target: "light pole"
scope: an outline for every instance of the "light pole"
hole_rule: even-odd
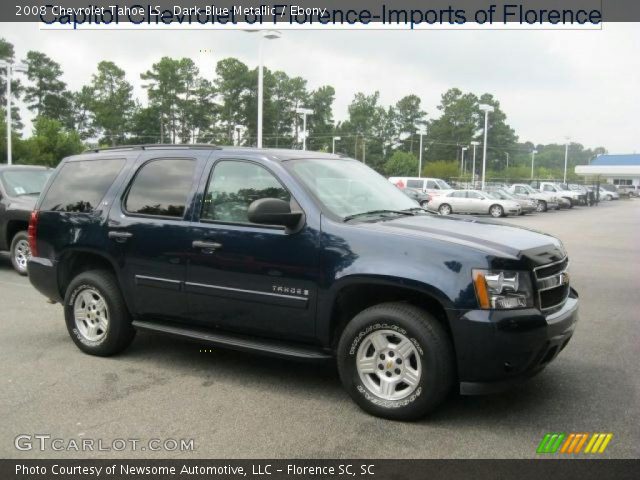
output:
[[[494,111],[494,107],[486,104],[480,104],[479,109],[485,113],[484,130],[483,155],[482,176],[481,185],[481,189],[484,190],[485,186],[486,164],[487,145],[488,123],[488,114]]]
[[[476,147],[481,144],[479,143],[481,142],[473,141],[469,143],[473,146],[473,150],[472,171],[472,185],[474,189],[475,187],[475,173],[476,153]]]
[[[464,176],[465,170],[464,156],[466,151],[468,150],[468,147],[462,147],[461,150],[461,176]]]
[[[565,137],[566,140],[565,145],[565,151],[564,166],[564,170],[563,183],[566,183],[567,171],[568,151],[570,137]]]
[[[362,147],[363,163],[365,166],[366,164],[366,139],[363,135]]]
[[[268,30],[260,33],[262,33],[259,44],[258,92],[257,134],[257,147],[262,149],[263,111],[263,80],[264,74],[263,47],[264,39],[271,40],[277,39],[281,37],[281,32],[274,30]]]
[[[421,178],[422,170],[423,145],[423,135],[426,133],[424,127],[418,130],[420,140],[419,143],[419,166],[418,177]]]
[[[509,153],[507,152],[505,152],[506,156],[506,168],[508,171],[509,165]]]
[[[340,141],[341,139],[341,137],[339,136],[334,136],[332,139],[332,153],[335,154],[335,145],[336,141]]]
[[[535,154],[537,154],[538,153],[536,149],[533,149],[531,153],[532,158],[531,163],[531,180],[533,180],[534,176],[534,162]]]
[[[240,146],[241,130],[245,127],[242,125],[237,124],[234,128],[236,132],[236,146]]]
[[[5,68],[6,75],[5,77],[7,86],[6,91],[7,98],[6,101],[6,117],[7,139],[7,164],[12,166],[12,114],[11,95],[12,97],[11,86],[12,77],[13,72],[27,72],[27,67],[23,64],[12,64],[6,61],[0,61],[0,68]]]
[[[309,115],[313,114],[313,110],[305,108],[296,108],[296,113],[301,114],[302,114],[303,118],[303,150],[306,150],[306,136],[307,138],[306,119],[307,115]]]

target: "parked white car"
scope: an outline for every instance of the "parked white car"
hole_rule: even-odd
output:
[[[389,181],[401,189],[408,188],[416,189],[428,194],[432,197],[446,194],[452,192],[453,188],[442,179],[421,177],[390,177]]]
[[[520,203],[514,201],[501,199],[499,196],[489,192],[485,192],[474,190],[457,190],[444,195],[433,197],[426,206],[428,210],[440,213],[442,215],[448,215],[452,213],[485,214],[489,214],[494,217],[500,217],[510,215],[520,215],[521,211]]]
[[[536,190],[529,185],[525,184],[513,184],[506,190],[515,195],[523,195],[535,200],[537,200],[536,210],[539,212],[545,212],[550,209],[554,210],[559,208],[559,202],[557,197],[553,194]]]
[[[569,209],[576,205],[581,204],[586,197],[585,195],[579,192],[566,189],[560,184],[553,182],[540,182],[539,190],[546,193],[554,194],[559,197],[567,199],[570,203]]]

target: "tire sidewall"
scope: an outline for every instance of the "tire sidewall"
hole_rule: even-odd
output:
[[[438,209],[439,214],[445,216],[451,214],[452,212],[452,208],[447,204],[442,204]],[[443,207],[447,209],[448,210],[445,214],[443,211]]]
[[[503,216],[504,214],[504,210],[501,206],[496,204],[497,205],[492,205],[489,210],[490,215],[495,218],[499,218]],[[500,212],[500,214],[498,215],[494,215],[493,210],[497,208]]]
[[[26,231],[21,231],[16,233],[12,239],[10,247],[10,257],[12,265],[15,271],[21,275],[27,275],[28,273],[26,266],[25,270],[21,270],[17,264],[15,258],[15,250],[17,243],[21,240],[26,240],[28,243],[28,235]]]
[[[436,404],[440,401],[440,390],[437,377],[439,362],[433,349],[427,348],[429,341],[427,329],[414,327],[411,323],[390,311],[383,314],[366,310],[355,317],[345,329],[338,346],[338,366],[343,385],[356,403],[366,411],[378,416],[396,420],[410,420],[422,417]],[[404,398],[397,400],[388,400],[378,397],[365,386],[360,378],[356,365],[358,349],[368,335],[378,330],[389,330],[397,332],[403,335],[411,341],[421,362],[422,372],[418,386],[411,394]]]

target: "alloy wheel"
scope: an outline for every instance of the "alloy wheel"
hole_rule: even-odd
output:
[[[422,364],[416,348],[412,341],[404,335],[394,330],[378,330],[366,336],[359,347],[356,358],[356,365],[359,378],[367,389],[377,397],[387,400],[399,400],[407,397],[412,394],[419,385],[422,374]]]
[[[106,302],[99,292],[93,288],[87,287],[78,293],[74,302],[74,318],[77,329],[84,338],[89,341],[96,342],[102,340],[107,332],[109,321],[109,314]]]
[[[15,263],[19,270],[23,272],[27,270],[27,262],[31,257],[31,253],[28,241],[23,239],[22,239],[17,242],[15,247],[14,254]]]

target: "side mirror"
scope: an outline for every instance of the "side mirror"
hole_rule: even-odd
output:
[[[251,203],[248,210],[248,218],[250,222],[259,224],[272,225],[278,225],[290,228],[297,226],[303,216],[303,212],[291,212],[290,204],[283,200],[275,198],[262,198]]]

